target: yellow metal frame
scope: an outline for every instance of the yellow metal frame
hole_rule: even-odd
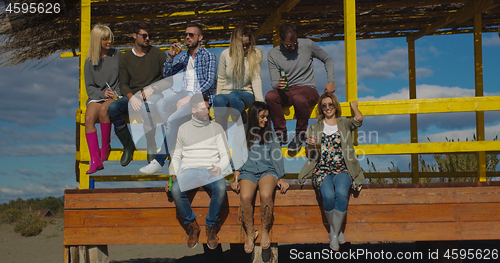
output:
[[[474,28],[475,88],[476,92],[475,97],[430,99],[416,99],[415,50],[415,40],[433,31],[440,24],[450,22],[444,20],[430,26],[423,31],[407,38],[408,44],[409,82],[410,91],[409,100],[371,101],[359,102],[359,107],[365,116],[396,115],[404,114],[410,116],[411,143],[400,144],[356,145],[355,150],[358,155],[390,155],[411,154],[411,173],[367,173],[367,177],[376,178],[412,178],[413,182],[418,182],[420,177],[455,177],[476,176],[481,181],[485,181],[487,176],[500,176],[500,172],[486,172],[485,156],[487,152],[497,152],[500,148],[500,141],[485,141],[484,134],[484,111],[500,111],[500,96],[483,97],[481,26],[481,13],[497,5],[495,1],[487,1],[481,0],[448,17],[455,23],[463,22],[470,17],[474,19]],[[90,157],[85,137],[85,117],[87,95],[84,80],[84,62],[87,55],[91,24],[91,0],[81,0],[81,29],[80,53],[80,75],[79,108],[76,112],[76,144],[77,148],[76,157],[76,171],[77,179],[80,183],[80,189],[88,189],[90,178],[99,181],[163,181],[168,179],[168,175],[152,175],[89,176],[85,173],[89,167]],[[418,143],[417,114],[434,113],[448,113],[451,112],[476,112],[476,125],[477,141]],[[344,14],[345,22],[344,26],[346,85],[346,102],[341,103],[343,117],[351,117],[349,102],[357,99],[356,25],[356,5],[354,0],[344,0]],[[451,153],[469,153],[478,152],[479,167],[477,173],[426,173],[418,171],[418,154]],[[287,0],[281,7],[272,11],[270,17],[257,33],[261,34],[273,30],[273,42],[275,46],[279,44],[278,28],[282,22],[280,13],[289,11],[300,1],[294,0]],[[122,149],[112,149],[108,161],[118,161],[122,153]],[[305,157],[305,152],[303,148],[295,155],[289,155],[287,149],[282,148],[284,158],[297,157]],[[295,110],[291,107],[284,109],[286,120],[295,118]],[[146,160],[146,153],[136,151],[132,160]],[[316,106],[311,112],[311,118],[316,118]],[[62,57],[74,56],[74,53],[63,53]],[[226,43],[221,45],[206,45],[210,47],[228,46]],[[287,178],[294,178],[295,174],[289,174]]]

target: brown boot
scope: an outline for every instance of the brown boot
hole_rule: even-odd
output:
[[[273,219],[273,207],[274,205],[272,201],[269,203],[265,203],[261,202],[261,248],[263,249],[267,249],[270,247],[270,243],[271,241],[269,236],[269,232],[271,228]]]
[[[188,235],[188,239],[187,244],[189,248],[195,248],[198,243],[199,233],[200,235],[200,230],[199,226],[196,221],[194,221],[187,226],[187,230],[186,231]]]
[[[256,239],[258,235],[258,231],[255,229],[254,224],[253,216],[254,214],[253,207],[251,204],[247,206],[244,206],[240,204],[241,214],[241,220],[245,229],[247,237],[246,238],[244,246],[244,249],[246,253],[250,253],[253,251],[254,247],[255,239]]]
[[[214,249],[218,246],[217,227],[216,225],[212,226],[206,226],[207,245],[209,248],[213,250]]]

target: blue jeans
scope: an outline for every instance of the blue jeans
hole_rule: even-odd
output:
[[[156,159],[161,166],[164,166],[166,158],[173,149],[175,149],[175,144],[179,127],[184,123],[190,120],[192,115],[191,109],[189,103],[177,109],[176,105],[179,100],[189,95],[186,91],[182,91],[178,93],[175,92],[171,89],[169,89],[164,92],[164,98],[158,101],[156,104],[157,109],[161,119],[166,129],[165,139],[163,143],[159,154],[156,155]]]
[[[224,178],[203,186],[204,189],[212,192],[211,199],[209,206],[209,212],[206,218],[206,225],[211,226],[216,225],[219,219],[219,215],[226,195],[226,182]],[[188,224],[196,221],[196,214],[192,211],[191,205],[187,196],[186,192],[181,192],[179,187],[178,180],[175,180],[172,185],[171,193],[174,199],[174,202],[179,213],[184,220],[184,224]]]
[[[125,95],[109,105],[108,112],[109,117],[115,128],[115,132],[123,130],[127,125],[125,118],[122,116],[126,114],[129,115],[129,100]],[[144,129],[145,133],[155,130],[156,126],[156,104],[160,98],[160,95],[152,94],[146,101],[150,103],[142,103],[140,110],[141,114],[144,124]]]
[[[351,186],[351,178],[348,174],[344,173],[340,173],[336,175],[332,174],[326,176],[322,182],[320,188],[320,192],[322,196],[324,209],[329,212],[330,211],[337,210],[340,212],[344,212],[347,210],[348,202],[348,197],[349,189]]]
[[[219,123],[226,129],[227,127],[227,107],[231,107],[231,114],[234,116],[241,114],[245,109],[249,107],[251,103],[255,101],[255,96],[251,93],[243,91],[233,91],[228,94],[219,94],[215,96],[213,105],[214,107],[214,114]]]

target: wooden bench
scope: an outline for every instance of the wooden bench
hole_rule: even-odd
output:
[[[396,241],[481,240],[498,239],[500,230],[500,182],[476,182],[470,183],[393,184],[377,185],[365,185],[361,193],[351,193],[345,228],[345,234],[348,242]],[[162,188],[130,188],[120,189],[66,190],[64,200],[64,233],[65,261],[69,258],[70,246],[87,245],[154,244],[169,244],[186,243],[187,237],[173,203]],[[270,235],[272,243],[328,243],[327,220],[319,205],[320,201],[312,187],[308,184],[302,188],[294,184],[285,195],[276,192],[274,215],[274,223]],[[218,234],[220,243],[243,243],[245,235],[238,217],[239,196],[228,188],[227,197],[220,218],[221,227]],[[190,196],[193,209],[197,216],[198,223],[203,227],[208,210],[209,198],[207,193],[200,189],[194,196]],[[255,219],[256,228],[260,229],[260,211],[258,198],[256,198]],[[205,231],[201,231],[200,243],[206,242]]]

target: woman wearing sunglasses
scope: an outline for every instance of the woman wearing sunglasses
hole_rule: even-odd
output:
[[[348,204],[348,195],[350,186],[358,192],[361,188],[361,184],[364,180],[364,176],[355,152],[353,146],[353,141],[351,133],[353,131],[362,125],[363,115],[359,110],[357,101],[351,101],[350,106],[354,114],[354,118],[341,118],[341,109],[340,104],[337,98],[333,93],[328,92],[321,95],[318,102],[317,113],[318,122],[309,126],[306,132],[307,143],[306,154],[309,159],[304,166],[299,174],[299,181],[302,185],[306,178],[312,176],[312,183],[315,189],[320,192],[323,200],[323,207],[330,226],[330,248],[335,251],[339,251],[339,245],[346,242],[345,237],[340,230],[344,220]]]
[[[249,28],[245,26],[237,26],[232,32],[230,40],[230,47],[221,53],[218,72],[217,94],[214,100],[214,112],[216,120],[226,131],[227,127],[228,114],[232,114],[233,118],[239,116],[254,101],[264,101],[262,91],[261,73],[262,53],[259,49],[255,47],[255,40]]]
[[[248,112],[248,121],[244,130],[244,124],[238,127],[233,140],[233,160],[235,169],[234,176],[234,181],[230,186],[235,192],[240,194],[240,199],[241,219],[247,235],[244,246],[245,253],[252,253],[258,233],[255,229],[253,217],[254,206],[252,202],[256,194],[257,185],[259,187],[259,191],[261,222],[261,247],[266,250],[270,245],[269,231],[272,224],[275,188],[280,188],[282,194],[286,193],[289,186],[284,179],[285,172],[283,158],[281,148],[275,134],[271,128],[270,121],[268,120],[269,112],[267,105],[263,102],[257,101],[250,105]]]
[[[110,147],[111,122],[108,115],[108,107],[114,101],[113,97],[121,96],[118,77],[119,73],[119,61],[121,52],[111,48],[114,36],[109,27],[98,24],[91,30],[88,54],[85,62],[84,69],[85,82],[88,97],[85,118],[85,132],[91,158],[90,167],[86,174],[91,174],[104,168],[102,162],[106,160],[111,148]],[[102,147],[100,152],[95,124],[98,119],[100,121],[101,137],[101,141]]]

